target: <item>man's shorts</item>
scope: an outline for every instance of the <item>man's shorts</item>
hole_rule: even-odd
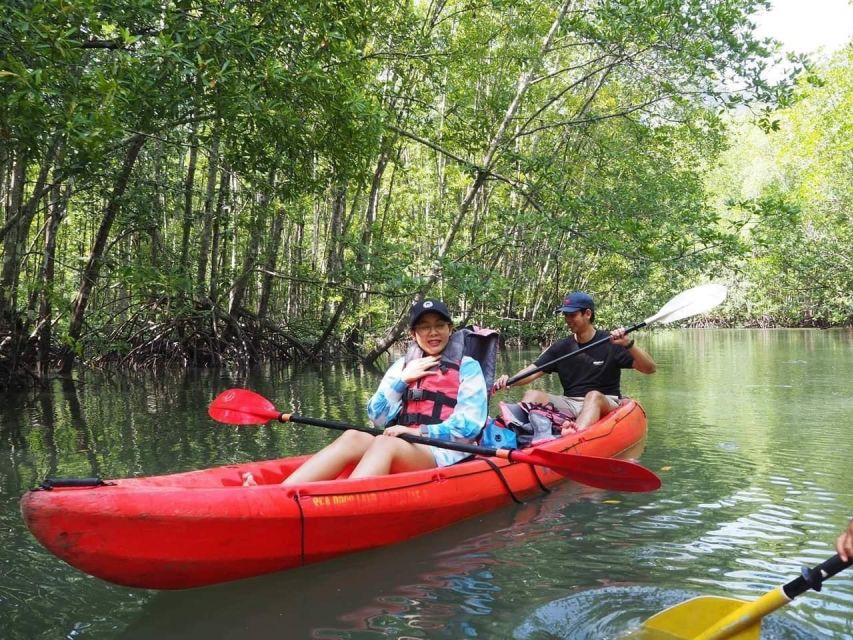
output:
[[[584,397],[569,397],[558,395],[548,394],[549,401],[554,407],[558,411],[576,418],[580,413],[583,405]],[[611,409],[615,409],[619,406],[620,400],[619,396],[613,395],[605,395],[611,405]]]

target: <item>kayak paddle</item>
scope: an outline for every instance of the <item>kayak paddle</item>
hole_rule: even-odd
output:
[[[407,434],[397,436],[408,442],[421,444],[483,456],[498,457],[513,461],[548,467],[575,482],[603,489],[628,492],[639,492],[654,491],[661,486],[660,478],[650,470],[636,463],[618,459],[555,452],[533,448],[530,452],[511,449],[494,449]],[[254,392],[244,389],[229,389],[219,394],[210,405],[208,412],[211,417],[220,422],[238,425],[252,425],[263,424],[272,420],[324,427],[344,431],[351,429],[381,436],[382,430],[279,412],[269,400]]]
[[[803,567],[801,576],[765,594],[753,602],[746,602],[731,598],[711,596],[701,596],[674,606],[649,618],[643,625],[641,637],[648,640],[658,637],[670,640],[720,640],[731,638],[738,640],[759,640],[761,619],[810,589],[820,591],[823,580],[827,579],[853,564],[853,559],[844,562],[837,554],[814,568]]]
[[[625,333],[630,333],[656,322],[666,324],[708,311],[723,302],[727,294],[727,290],[724,285],[716,284],[705,284],[687,290],[675,296],[668,302],[655,314],[638,323],[626,328]],[[576,350],[559,357],[547,363],[519,373],[507,380],[507,387],[562,360],[576,355],[610,340],[608,336],[582,346]]]

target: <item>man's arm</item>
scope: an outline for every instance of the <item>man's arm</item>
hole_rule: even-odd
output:
[[[628,350],[633,359],[633,369],[646,374],[653,374],[656,370],[656,364],[649,354],[635,344],[633,339],[628,337],[623,326],[623,328],[616,329],[611,332],[611,342]]]
[[[513,386],[527,384],[543,376],[545,372],[540,370],[530,375],[520,379],[513,383]],[[506,384],[509,379],[508,375],[504,374],[495,380],[494,385],[494,390],[497,391],[506,387]],[[537,367],[532,364],[515,374],[519,376],[536,368]]]
[[[649,374],[655,373],[656,369],[656,364],[649,354],[635,344],[628,350],[634,359],[633,368],[634,369],[642,373]]]

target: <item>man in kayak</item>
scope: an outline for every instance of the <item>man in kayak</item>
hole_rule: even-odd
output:
[[[551,403],[557,411],[573,417],[575,421],[565,421],[562,426],[562,435],[586,428],[617,407],[621,397],[620,387],[621,369],[632,368],[647,375],[656,371],[655,361],[619,328],[609,333],[594,327],[595,305],[592,297],[584,292],[571,292],[566,295],[557,313],[561,313],[572,335],[557,341],[544,351],[535,362],[519,372],[517,376],[541,366],[541,370],[520,379],[513,384],[527,384],[549,373],[558,372],[564,395],[555,395],[536,390],[527,390],[521,402],[543,404]],[[575,357],[569,357],[549,366],[552,361],[589,343],[609,336],[610,340],[591,348]],[[496,380],[494,387],[496,391],[506,387],[509,376],[503,375]]]
[[[456,442],[473,443],[486,421],[488,410],[487,388],[480,364],[473,358],[463,355],[458,340],[452,340],[453,326],[450,313],[443,301],[428,298],[412,306],[409,317],[410,333],[416,346],[389,368],[367,406],[368,417],[375,426],[386,427],[381,437],[351,429],[309,459],[282,483],[295,484],[336,478],[346,467],[355,465],[350,477],[366,477],[445,466],[455,463],[468,454],[408,442],[397,437],[405,433]]]

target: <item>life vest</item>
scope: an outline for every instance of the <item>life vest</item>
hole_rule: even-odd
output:
[[[472,357],[480,363],[486,383],[487,389],[491,389],[495,372],[498,343],[498,332],[478,327],[465,327],[452,334],[438,364],[438,375],[427,376],[411,383],[403,396],[403,405],[397,420],[398,424],[409,426],[435,424],[442,422],[450,416],[456,406],[460,382],[459,371],[463,356]],[[404,366],[413,360],[424,356],[423,352],[414,341],[406,353]]]

